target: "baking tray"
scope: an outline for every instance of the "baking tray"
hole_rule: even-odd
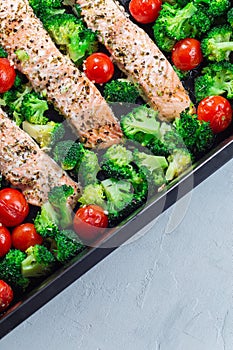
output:
[[[145,228],[148,224],[180,199],[231,159],[233,154],[233,136],[229,136],[226,140],[223,141],[204,157],[196,164],[194,164],[193,169],[182,176],[161,193],[157,194],[156,198],[152,198],[145,206],[145,207],[121,225],[109,232],[109,237],[107,238],[97,246],[92,248],[81,258],[77,257],[67,266],[60,269],[40,284],[39,286],[23,297],[23,299],[17,302],[4,314],[0,320],[0,339],[4,336],[37,310],[85,273],[103,259],[137,233]]]
[[[233,152],[233,123],[226,131],[219,136],[212,150],[202,158],[181,176],[172,182],[163,190],[148,200],[144,207],[140,209],[117,227],[108,231],[108,237],[97,245],[89,249],[82,257],[78,256],[72,260],[69,264],[59,269],[33,289],[22,297],[22,299],[16,301],[0,318],[0,339],[6,335],[18,325],[76,280],[116,249],[138,233],[145,231],[146,227],[163,212],[174,204],[180,199],[226,163],[232,158]],[[121,0],[121,2],[127,9],[129,0]],[[151,35],[151,29],[145,26],[141,26]]]

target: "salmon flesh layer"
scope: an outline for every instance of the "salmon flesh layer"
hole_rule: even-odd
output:
[[[93,83],[71,62],[69,58],[61,53],[57,48],[46,31],[45,31],[41,22],[34,14],[27,0],[5,0],[0,2],[0,44],[5,48],[14,64],[17,69],[26,75],[33,87],[36,91],[42,93],[67,120],[81,140],[87,147],[106,147],[114,143],[119,143],[122,137],[122,133],[118,122],[109,106]],[[27,54],[27,59],[20,62],[17,58],[16,50],[24,50]]]
[[[35,142],[31,139],[29,135],[17,126],[14,122],[10,120],[4,112],[0,109],[0,173],[14,186],[22,190],[28,202],[33,205],[40,206],[47,201],[47,197],[48,193],[52,187],[65,184],[73,187],[74,191],[74,195],[68,199],[68,203],[72,206],[76,205],[77,200],[80,196],[81,188],[78,183],[74,182],[47,154],[43,152]]]
[[[98,33],[100,42],[104,44],[111,54],[115,62],[124,73],[134,82],[139,84],[142,96],[148,103],[153,108],[159,111],[159,118],[167,120],[171,120],[179,116],[180,112],[190,106],[191,102],[188,95],[174,70],[168,61],[145,31],[133,23],[128,17],[124,9],[117,1],[111,0],[76,0],[76,3],[81,6],[83,17],[88,27]]]

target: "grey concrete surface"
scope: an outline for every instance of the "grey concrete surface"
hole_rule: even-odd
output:
[[[165,212],[156,220],[148,231],[117,250],[56,297],[0,341],[0,350],[21,350],[25,349],[38,350],[165,350],[233,350],[233,275],[232,271],[233,263],[233,159],[191,192],[193,196],[184,198],[184,207],[174,206]],[[178,226],[170,230],[167,225],[176,210],[183,213]]]

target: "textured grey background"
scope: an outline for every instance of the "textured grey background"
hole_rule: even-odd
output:
[[[192,196],[185,196],[183,208],[180,202],[161,215],[147,232],[138,236],[133,241],[118,249],[14,330],[0,341],[0,350],[30,349],[35,350],[120,350],[233,350],[233,253],[233,161],[230,162],[192,191]],[[171,220],[177,215],[180,223],[171,233]]]

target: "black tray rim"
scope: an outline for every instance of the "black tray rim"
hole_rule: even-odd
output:
[[[129,220],[119,227],[114,229],[111,235],[97,247],[93,248],[81,258],[67,266],[57,271],[52,275],[37,288],[28,294],[23,301],[12,306],[12,308],[0,318],[0,340],[21,323],[69,286],[102,260],[141,230],[160,215],[163,212],[173,205],[179,199],[185,195],[232,159],[233,151],[233,135],[222,142],[204,157],[202,158],[200,162],[194,165],[193,169],[185,174],[174,184],[169,188],[159,194],[157,198],[148,204]]]

